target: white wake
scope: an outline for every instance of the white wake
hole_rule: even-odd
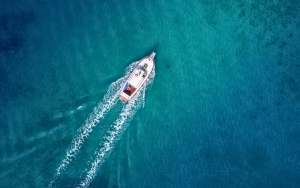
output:
[[[84,124],[78,129],[78,132],[74,138],[73,138],[71,146],[67,149],[65,157],[63,158],[61,163],[57,169],[53,179],[50,183],[49,186],[51,188],[56,179],[61,173],[69,164],[76,155],[84,142],[89,135],[89,134],[97,124],[99,124],[100,120],[104,118],[105,114],[118,102],[119,92],[119,91],[124,84],[127,78],[132,71],[139,62],[140,61],[137,61],[129,65],[125,70],[125,76],[112,83],[109,87],[107,92],[104,97],[102,101],[98,103],[98,105],[94,108],[92,113],[90,113]]]
[[[100,143],[101,149],[95,152],[95,159],[91,162],[92,166],[88,172],[84,180],[80,183],[79,187],[85,187],[89,186],[90,182],[94,179],[100,166],[105,162],[105,160],[109,155],[114,147],[115,144],[120,138],[123,133],[127,128],[130,122],[133,118],[138,109],[145,105],[145,94],[146,88],[150,86],[151,89],[152,85],[155,75],[155,70],[152,71],[151,77],[136,95],[136,96],[127,103],[123,108],[117,120],[113,124],[111,129],[106,132],[108,136],[104,137],[102,142]]]

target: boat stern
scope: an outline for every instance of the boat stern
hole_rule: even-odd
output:
[[[121,95],[120,96],[120,100],[124,102],[125,104],[128,100]]]

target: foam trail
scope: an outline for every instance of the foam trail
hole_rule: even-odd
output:
[[[104,138],[103,146],[96,155],[96,158],[92,164],[92,166],[85,179],[80,185],[82,187],[87,187],[94,178],[96,176],[97,170],[100,166],[105,160],[111,152],[113,148],[115,143],[126,129],[128,125],[128,121],[132,119],[136,112],[136,109],[142,105],[140,105],[136,104],[139,102],[141,104],[140,98],[141,94],[140,92],[136,98],[129,101],[124,107],[121,112],[119,117],[115,122],[113,128],[113,130],[107,132],[108,134],[109,135]],[[143,89],[142,92],[144,91]]]
[[[118,119],[114,122],[114,126],[112,126],[112,130],[107,131],[108,135],[108,136],[104,137],[104,141],[100,144],[103,145],[99,151],[95,153],[96,155],[95,159],[92,163],[92,167],[91,168],[87,173],[86,178],[81,182],[79,186],[81,187],[85,187],[89,186],[90,182],[94,179],[100,166],[105,162],[105,160],[109,155],[114,147],[115,144],[117,140],[119,140],[121,136],[128,126],[130,122],[133,118],[135,114],[140,107],[145,105],[145,93],[147,85],[151,84],[154,80],[155,74],[154,69],[151,77],[143,87],[139,93],[137,93],[136,97],[130,100],[123,108],[121,113],[120,114]]]
[[[33,148],[28,150],[16,156],[6,159],[1,161],[1,163],[10,163],[14,161],[18,160],[30,154],[36,150],[38,148],[36,147]]]
[[[1,179],[6,176],[10,173],[14,171],[12,169],[8,171],[7,171],[4,173],[0,175],[0,179]]]
[[[96,126],[108,111],[115,105],[118,100],[119,92],[120,88],[125,84],[126,79],[135,67],[139,62],[140,61],[137,61],[128,66],[125,70],[125,76],[112,83],[109,87],[109,88],[103,99],[93,110],[93,111],[86,120],[84,124],[79,128],[77,135],[73,138],[72,143],[69,149],[67,149],[66,154],[59,167],[57,168],[56,173],[54,176],[54,179],[50,182],[49,187],[52,187],[52,185],[60,174],[62,170],[66,170],[65,169],[75,156],[77,151],[81,148],[81,146],[92,130],[92,128]]]
[[[48,131],[42,132],[36,136],[29,139],[28,142],[31,142],[36,140],[37,139],[42,139],[44,137],[54,133],[56,131],[62,128],[64,126],[61,124],[56,127]]]

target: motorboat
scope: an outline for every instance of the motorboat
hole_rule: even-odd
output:
[[[134,69],[132,73],[129,76],[125,83],[120,92],[120,100],[124,102],[125,103],[133,98],[136,94],[142,87],[150,76],[152,71],[154,67],[154,62],[155,64],[154,58],[156,54],[154,51],[151,55],[146,57],[142,59]]]

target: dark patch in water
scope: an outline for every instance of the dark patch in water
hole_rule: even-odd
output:
[[[278,47],[281,48],[285,47],[287,43],[285,42],[284,42]]]
[[[0,52],[13,51],[17,51],[22,47],[24,43],[24,39],[21,37],[17,35],[12,34],[11,36],[4,38],[5,37],[1,37],[0,50]]]
[[[240,18],[245,17],[245,10],[244,10],[238,15]]]
[[[33,22],[34,18],[35,17],[33,13],[23,12],[21,13],[8,13],[0,15],[0,53],[12,52],[16,52],[20,50],[24,45],[25,43],[25,39],[24,32],[25,32],[28,25]]]
[[[35,89],[30,86],[21,84],[15,80],[12,79],[6,71],[0,69],[0,79],[1,97],[2,101],[13,100],[14,100],[17,98],[30,98],[30,96],[36,92]]]
[[[277,41],[277,40],[274,36],[271,41],[267,43],[265,47],[267,48],[269,46],[275,45]]]
[[[5,101],[8,100],[14,100],[17,98],[30,98],[35,91],[31,86],[24,84],[20,78],[24,75],[19,71],[21,64],[18,64],[18,60],[23,63],[24,56],[15,54],[17,52],[21,50],[26,44],[26,30],[29,24],[31,24],[35,18],[35,15],[32,13],[23,11],[19,13],[8,12],[4,13],[0,13],[0,52],[5,58],[1,61],[2,65],[0,67],[0,79],[1,95],[1,99]],[[13,55],[14,60],[10,59]]]
[[[300,95],[299,91],[300,85],[300,80],[299,78],[300,70],[295,63],[294,65],[289,67],[286,72],[283,73],[280,83],[280,94],[282,94],[282,97],[290,99],[288,101],[297,102],[300,100]]]

